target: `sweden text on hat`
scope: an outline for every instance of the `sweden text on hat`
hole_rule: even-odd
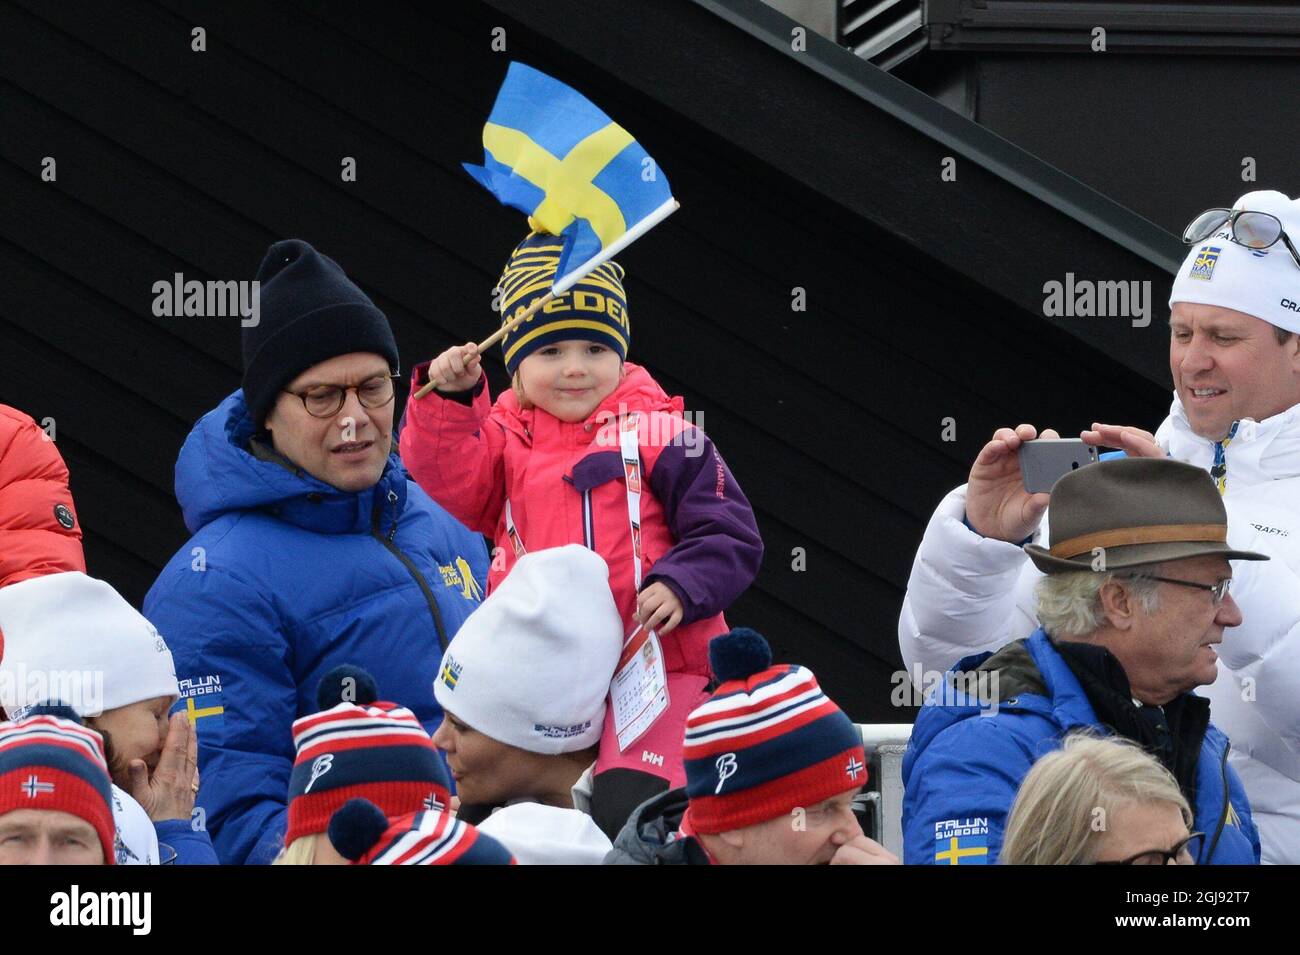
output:
[[[625,270],[612,259],[592,270],[567,291],[551,300],[537,313],[504,336],[502,344],[507,372],[513,375],[525,357],[544,346],[566,340],[587,340],[607,345],[625,361],[630,345],[630,325],[623,282]],[[513,251],[499,281],[501,314],[503,322],[509,321],[519,309],[548,293],[555,278],[563,243],[559,237],[543,233],[531,233]]]

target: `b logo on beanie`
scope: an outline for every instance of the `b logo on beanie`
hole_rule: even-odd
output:
[[[787,815],[793,808],[810,806],[861,786],[866,780],[865,752],[859,731],[837,705],[824,694],[811,671],[799,666],[772,665],[770,648],[763,637],[750,629],[738,628],[710,642],[710,665],[720,684],[710,699],[688,714],[683,749],[692,827],[701,834],[735,830]]]
[[[525,357],[548,344],[569,339],[587,340],[607,345],[625,361],[630,341],[630,326],[623,283],[624,269],[612,260],[599,266],[563,294],[550,301],[535,315],[504,336],[502,345],[507,370],[512,376]],[[499,282],[502,323],[509,321],[520,307],[525,307],[548,292],[554,281],[563,244],[561,239],[553,235],[533,233],[523,240],[511,255]]]
[[[728,778],[736,772],[736,757],[735,753],[726,753],[719,757],[715,762],[718,774],[718,782],[714,791],[715,794],[720,793],[723,786]]]
[[[432,797],[444,806],[449,799],[450,782],[440,756],[418,718],[408,708],[375,699],[379,692],[371,674],[354,666],[335,667],[321,681],[317,701],[322,711],[294,720],[292,730],[296,756],[290,778],[286,845],[303,836],[325,831],[334,812],[352,797],[363,796],[393,814],[422,810]],[[355,701],[338,699],[342,695],[354,697]]]

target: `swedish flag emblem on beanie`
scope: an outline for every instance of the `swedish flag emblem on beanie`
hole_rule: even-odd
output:
[[[630,339],[623,267],[611,260],[600,265],[505,336],[502,343],[507,371],[512,377],[523,359],[540,348],[559,341],[574,339],[591,341],[606,345],[626,360]],[[551,234],[532,232],[513,251],[499,281],[501,314],[504,325],[522,307],[526,307],[549,291],[554,282],[564,240]]]

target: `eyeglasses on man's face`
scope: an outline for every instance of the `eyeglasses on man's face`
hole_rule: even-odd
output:
[[[359,402],[364,408],[373,410],[384,406],[394,399],[395,393],[393,381],[401,375],[394,373],[374,376],[355,386],[321,384],[301,392],[285,391],[299,398],[310,415],[319,418],[332,418],[344,406],[348,391],[355,391]]]
[[[1144,574],[1133,574],[1128,576],[1132,579],[1144,579],[1199,589],[1210,592],[1212,601],[1216,607],[1221,605],[1230,592],[1232,578],[1225,578],[1213,584],[1209,584],[1160,576]]]

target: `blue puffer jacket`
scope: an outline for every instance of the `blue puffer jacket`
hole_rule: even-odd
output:
[[[1037,758],[1058,748],[1068,731],[1086,726],[1105,734],[1078,679],[1041,629],[1028,638],[1000,649],[997,712],[981,716],[981,707],[949,684],[944,690],[945,698],[932,705],[933,693],[919,713],[903,763],[905,793],[903,809],[904,851],[906,864],[993,864],[1001,851],[1005,826],[1019,785]],[[1197,771],[1193,829],[1207,833],[1198,864],[1258,864],[1261,845],[1242,784],[1227,762],[1228,740],[1211,722],[1204,736]],[[986,652],[961,659],[952,670],[969,675],[994,654]]]
[[[287,794],[294,753],[292,720],[316,711],[316,684],[329,669],[345,662],[373,673],[383,698],[409,707],[432,733],[442,718],[431,689],[446,645],[481,599],[488,568],[485,542],[445,512],[412,482],[394,454],[376,487],[358,493],[344,493],[277,460],[254,456],[248,449],[254,428],[239,390],[197,423],[181,449],[176,468],[176,494],[193,537],[168,563],[145,599],[144,613],[165,636],[174,656],[182,696],[178,706],[190,712],[199,733],[200,793],[198,799],[220,860],[227,864],[271,861],[285,832]]]

